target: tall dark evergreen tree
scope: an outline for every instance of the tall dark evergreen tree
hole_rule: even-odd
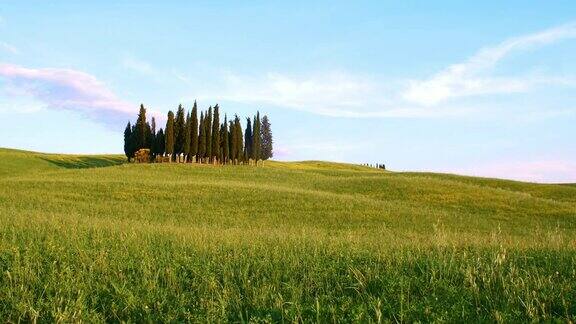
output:
[[[124,151],[126,156],[128,160],[128,162],[130,162],[133,156],[132,147],[133,146],[132,139],[133,141],[132,132],[132,127],[130,123],[129,121],[124,131]]]
[[[211,161],[212,155],[212,107],[210,106],[208,110],[208,112],[205,116],[205,121],[206,143],[206,152],[205,154],[208,161]]]
[[[242,127],[240,122],[240,118],[237,116],[235,116],[234,126],[235,130],[235,138],[236,154],[235,158],[240,162],[243,161],[243,136]]]
[[[191,136],[191,117],[189,113],[188,113],[186,117],[185,128],[185,134],[183,151],[184,155],[185,161],[189,161],[190,159]]]
[[[165,152],[165,137],[164,132],[162,128],[160,128],[155,137],[156,139],[156,146],[155,155],[163,157]]]
[[[197,108],[197,104],[195,100],[192,110],[192,112],[191,119],[192,117],[191,126],[191,140],[190,155],[192,156],[196,156],[197,158],[198,152],[198,123]]]
[[[174,153],[175,140],[174,113],[171,111],[169,111],[167,120],[165,136],[165,151],[168,156],[170,156],[170,161],[172,161]]]
[[[235,126],[235,122],[236,121],[232,120],[230,121],[229,122],[229,132],[228,136],[229,146],[229,157],[230,161],[234,164],[236,159],[237,151],[236,142],[237,144]]]
[[[153,162],[156,154],[157,141],[156,143],[156,122],[154,117],[153,116],[151,120],[150,131],[149,145],[150,147],[150,154]]]
[[[205,156],[206,148],[206,140],[205,125],[204,114],[202,111],[200,116],[199,133],[199,137],[198,158],[198,162],[202,162],[202,160]]]
[[[222,125],[221,137],[222,145],[222,163],[225,164],[228,162],[229,154],[230,156],[229,149],[229,143],[228,126],[227,117],[225,114],[225,117],[224,121]]]
[[[212,153],[212,159],[213,161],[217,160],[221,160],[220,151],[220,128],[219,111],[219,107],[217,103],[214,108],[214,113],[212,123],[212,141],[211,139],[212,147],[211,151]]]
[[[157,132],[156,131],[156,122],[155,117],[152,117],[151,122],[151,131],[153,134],[153,136],[155,136]]]
[[[273,157],[273,139],[272,135],[271,126],[268,116],[264,115],[262,118],[260,133],[261,135],[261,160],[267,160]]]
[[[219,163],[221,164],[225,164],[224,145],[224,125],[222,122],[219,127],[220,140],[219,147],[220,151],[219,156]]]
[[[246,118],[246,122],[247,122],[246,128],[244,132],[244,144],[245,142],[244,149],[244,156],[246,160],[252,158],[252,123],[250,118]]]
[[[150,123],[147,122],[146,125],[146,141],[145,148],[151,149],[152,139],[153,135],[152,137],[151,127]]]
[[[175,142],[174,149],[175,156],[180,156],[184,152],[185,132],[185,114],[184,109],[180,103],[177,111],[175,120],[174,131]]]
[[[260,160],[261,158],[261,136],[260,132],[261,128],[260,126],[261,124],[260,115],[258,111],[257,114],[254,118],[253,134],[252,141],[251,158],[256,161]]]
[[[131,137],[130,144],[131,142],[131,147],[132,157],[136,156],[135,155],[135,153],[138,149],[138,136],[137,131],[136,124],[133,124],[132,126]]]
[[[136,133],[135,136],[136,140],[135,145],[136,143],[136,150],[137,150],[148,147],[147,144],[147,138],[146,115],[146,110],[143,105],[144,104],[141,104],[137,120],[135,126]]]

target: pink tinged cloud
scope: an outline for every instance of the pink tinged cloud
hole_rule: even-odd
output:
[[[498,178],[526,181],[545,183],[576,183],[576,162],[564,160],[539,160],[535,161],[505,161],[495,162],[470,168],[452,170],[453,172],[475,176],[493,177]]]
[[[92,119],[115,129],[121,127],[129,120],[134,119],[139,107],[120,99],[104,84],[95,77],[87,73],[70,69],[47,68],[37,69],[27,68],[15,65],[5,64],[0,64],[0,79],[4,79],[13,91],[21,95],[29,96],[41,102],[51,109],[61,109],[78,112]]]
[[[275,147],[273,151],[273,159],[280,160],[286,159],[290,157],[292,153],[292,152],[289,148],[280,146],[281,147]]]

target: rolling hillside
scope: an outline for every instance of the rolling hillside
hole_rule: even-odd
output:
[[[266,162],[263,167],[166,164],[123,164],[123,156],[69,156],[0,149],[0,318],[11,320],[155,321],[159,320],[226,321],[479,321],[576,320],[576,187],[572,185],[547,185],[429,173],[394,173],[353,165],[319,162]]]

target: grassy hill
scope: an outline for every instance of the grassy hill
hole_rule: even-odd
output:
[[[0,317],[10,321],[39,319],[45,321],[209,321],[479,321],[576,320],[576,186],[535,184],[501,180],[423,173],[393,173],[352,165],[321,162],[266,162],[263,167],[150,164],[123,164],[123,156],[69,156],[0,149]]]

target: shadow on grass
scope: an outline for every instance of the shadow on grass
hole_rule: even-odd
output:
[[[60,158],[42,157],[40,158],[59,167],[69,169],[76,169],[91,168],[106,167],[118,165],[123,164],[125,161],[121,158],[107,157],[87,156],[82,157],[74,157]]]

